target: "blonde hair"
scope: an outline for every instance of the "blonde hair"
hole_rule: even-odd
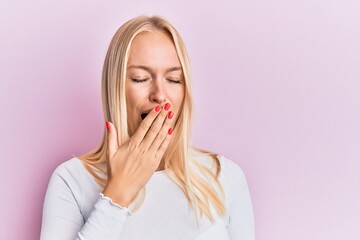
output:
[[[225,193],[218,179],[221,169],[219,160],[215,154],[203,150],[191,151],[196,149],[190,147],[190,126],[192,111],[191,84],[190,83],[190,64],[185,45],[180,35],[172,25],[162,18],[158,16],[139,16],[128,21],[119,28],[113,37],[109,46],[103,67],[102,78],[102,101],[105,119],[113,123],[118,133],[118,140],[119,146],[128,141],[130,137],[128,131],[126,104],[125,86],[127,62],[129,57],[129,51],[132,41],[139,33],[155,31],[161,31],[169,35],[174,43],[183,72],[184,76],[185,91],[182,109],[176,122],[171,140],[167,149],[163,157],[165,170],[164,172],[181,188],[193,210],[195,210],[197,223],[198,223],[198,216],[202,217],[204,214],[211,222],[215,222],[214,212],[211,210],[215,210],[220,217],[226,215],[225,202]],[[107,130],[104,123],[104,132],[101,144],[96,148],[88,153],[78,157],[97,183],[104,189],[107,181],[106,167],[107,155]],[[135,206],[133,212],[136,212],[142,204],[145,198],[145,185],[134,198],[129,206]],[[195,160],[194,152],[198,153],[202,156],[211,157],[215,171]]]

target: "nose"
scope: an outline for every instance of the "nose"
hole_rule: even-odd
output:
[[[159,81],[153,81],[151,88],[150,95],[149,94],[149,99],[150,101],[161,105],[168,101],[167,96],[163,86],[161,85],[162,84],[157,82]]]

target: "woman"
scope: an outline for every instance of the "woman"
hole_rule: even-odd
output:
[[[254,228],[252,206],[245,176],[240,167],[225,157],[191,147],[189,141],[192,106],[189,62],[185,46],[180,36],[171,24],[157,16],[150,17],[142,16],[130,20],[118,29],[111,42],[104,62],[102,81],[102,96],[106,125],[102,142],[96,149],[80,157],[75,157],[58,166],[51,177],[45,197],[41,235],[41,239],[88,239],[126,240],[139,239],[170,239],[243,240],[254,239]]]

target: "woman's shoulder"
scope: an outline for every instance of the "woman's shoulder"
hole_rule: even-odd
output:
[[[76,157],[70,158],[57,165],[57,167],[53,170],[47,188],[45,200],[46,204],[44,208],[48,211],[58,211],[52,209],[59,206],[60,209],[66,205],[66,206],[75,210],[77,206],[83,214],[88,214],[91,208],[96,201],[99,195],[98,195],[101,190],[100,186],[96,184],[92,177],[83,164],[80,159]]]
[[[66,160],[58,165],[53,172],[53,174],[64,176],[69,175],[69,174],[72,175],[77,173],[78,174],[82,172],[84,168],[80,160],[76,157],[72,157],[71,159]]]
[[[65,161],[61,163],[56,167],[51,176],[50,182],[53,182],[57,184],[66,184],[68,187],[73,188],[81,188],[81,186],[91,185],[92,186],[94,181],[79,158],[75,157],[72,157],[72,158]]]
[[[244,171],[243,170],[238,163],[237,163],[231,159],[223,155],[219,154],[217,156],[221,164],[223,172],[229,176],[232,177],[245,177]]]
[[[226,177],[233,179],[234,177],[238,178],[242,178],[245,177],[244,171],[242,169],[238,163],[222,154],[210,152],[210,151],[205,150],[197,148],[192,148],[191,151],[192,151],[192,155],[200,162],[208,167],[213,168],[214,166],[214,158],[212,157],[216,157],[219,161],[221,170],[221,174],[226,175]]]
[[[223,188],[228,199],[228,203],[236,201],[240,200],[241,196],[246,195],[248,190],[247,182],[247,178],[243,170],[238,163],[222,154],[212,153],[207,152],[209,151],[197,151],[194,148],[193,152],[196,160],[211,168],[215,173],[216,166],[216,162],[214,160],[213,155],[217,159],[220,165],[220,169],[219,180]]]

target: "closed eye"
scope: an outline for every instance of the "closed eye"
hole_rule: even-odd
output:
[[[148,80],[148,78],[144,79],[132,79],[133,82],[139,83],[144,82]]]
[[[181,81],[180,80],[176,80],[168,79],[168,81],[172,83],[181,84]]]

